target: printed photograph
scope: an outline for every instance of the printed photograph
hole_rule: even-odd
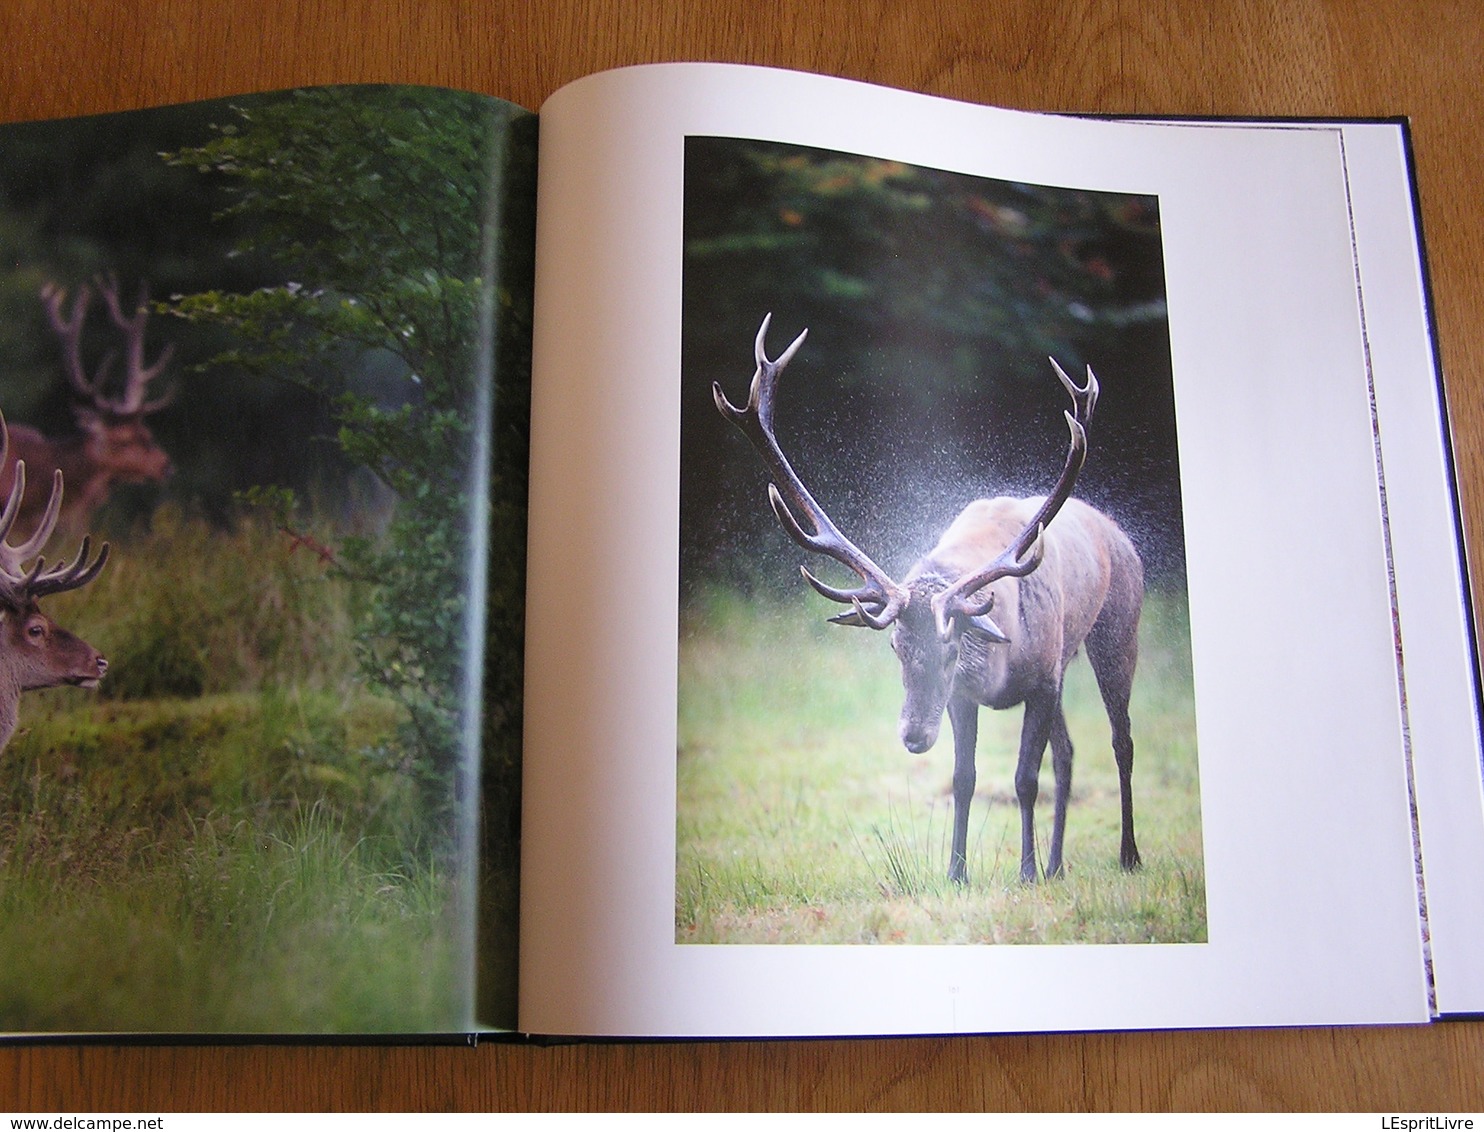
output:
[[[1158,200],[1154,197],[1000,181],[863,156],[735,138],[689,137],[685,164],[675,941],[702,944],[1072,944],[1203,943],[1207,937],[1199,778],[1174,398]]]
[[[516,144],[499,103],[446,92],[377,86],[293,92],[72,121],[4,126],[0,157],[0,330],[8,363],[0,377],[6,451],[0,482],[0,733],[0,1031],[415,1032],[466,1029],[472,1020],[480,680],[498,695],[519,687],[519,638],[482,673],[477,647],[484,618],[507,645],[520,618],[525,458],[522,424],[489,447],[490,363],[502,334],[528,334],[529,311],[498,290],[500,179],[534,155]],[[486,717],[490,794],[514,810],[518,705]],[[514,910],[513,818],[486,827],[488,858],[508,868],[484,887]],[[484,523],[493,525],[485,614]]]

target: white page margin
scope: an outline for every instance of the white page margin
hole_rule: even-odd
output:
[[[1484,967],[1477,955],[1484,928],[1484,781],[1481,777],[1474,654],[1462,598],[1466,585],[1459,556],[1457,516],[1445,439],[1448,426],[1437,386],[1402,134],[1396,125],[1357,124],[1344,127],[1362,275],[1388,497],[1418,808],[1438,1009],[1443,1013],[1484,1013]]]

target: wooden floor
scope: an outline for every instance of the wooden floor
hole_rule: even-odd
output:
[[[482,0],[155,0],[102,4],[79,0],[9,0],[0,7],[0,39],[8,59],[0,83],[0,121],[65,116],[297,85],[354,81],[429,83],[474,89],[534,107],[562,83],[594,70],[641,62],[700,59],[788,66],[1016,108],[1173,114],[1411,116],[1441,343],[1468,519],[1477,551],[1484,497],[1484,317],[1484,161],[1484,5],[1461,2],[1262,0],[1181,3],[856,0],[796,5],[746,0],[679,5],[670,0]],[[19,1046],[0,1049],[0,1109],[54,1112],[225,1109],[859,1109],[1484,1109],[1484,1023],[1461,1022],[1422,1028],[1064,1035],[942,1039],[458,1048],[334,1046]]]

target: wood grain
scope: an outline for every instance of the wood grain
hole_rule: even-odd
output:
[[[1410,115],[1468,529],[1481,531],[1484,327],[1484,231],[1476,173],[1483,146],[1484,6],[1469,3],[1240,0],[1218,6],[1192,3],[833,0],[807,5],[734,0],[686,5],[663,2],[391,0],[139,0],[102,5],[81,0],[11,0],[0,8],[0,42],[6,45],[0,121],[58,117],[313,83],[384,81],[442,84],[481,91],[534,107],[562,83],[603,67],[676,59],[722,60],[801,68],[980,102],[1035,109],[1182,114]],[[25,1110],[398,1109],[1284,1109],[1459,1110],[1484,1108],[1484,1022],[1427,1027],[1065,1035],[854,1041],[455,1047],[18,1045],[0,1048],[0,1108]]]

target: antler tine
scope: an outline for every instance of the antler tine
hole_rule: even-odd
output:
[[[10,531],[19,512],[26,485],[26,467],[23,460],[17,460],[14,469],[12,485],[0,516],[0,571],[13,576],[23,576],[22,562],[40,549],[39,545],[33,547],[34,539],[28,541],[20,548],[11,548],[7,541]],[[8,455],[8,429],[0,412],[0,468]],[[61,485],[54,482],[53,497],[49,502],[47,513],[54,526],[55,518],[54,511],[59,510],[60,501],[57,497]],[[59,479],[61,474],[59,469],[56,474]]]
[[[775,361],[767,358],[765,341],[772,313],[764,317],[755,340],[756,367],[745,410],[732,405],[718,383],[713,381],[713,397],[719,411],[746,435],[760,455],[770,477],[769,500],[777,519],[794,541],[807,550],[829,556],[856,573],[864,584],[852,590],[837,589],[820,581],[805,568],[801,573],[822,596],[843,604],[851,604],[862,623],[878,630],[892,623],[906,604],[908,593],[838,530],[804,485],[780,449],[773,431],[773,410],[779,375],[805,341],[807,330],[802,331]],[[807,531],[797,516],[805,516],[811,529]]]
[[[963,577],[933,598],[933,606],[940,634],[950,636],[952,620],[956,617],[985,617],[993,604],[993,594],[987,594],[981,600],[970,602],[966,597],[1002,577],[1027,575],[1039,566],[1044,550],[1041,540],[1045,529],[1068,499],[1086,458],[1086,426],[1090,421],[1099,395],[1099,384],[1089,365],[1085,384],[1079,388],[1052,357],[1050,361],[1057,376],[1072,398],[1074,411],[1064,413],[1070,432],[1070,442],[1064,466],[1056,484],[1031,519],[1005,549],[983,569]]]
[[[172,387],[161,396],[150,401],[142,403],[138,411],[141,416],[149,416],[171,405],[176,399],[178,392],[178,388]],[[173,356],[174,344],[172,343],[163,351],[159,364],[163,364],[169,357]]]
[[[81,396],[97,402],[101,394],[101,384],[106,371],[101,370],[97,379],[90,381],[85,374],[81,356],[81,334],[92,295],[90,288],[85,285],[79,288],[72,304],[70,315],[64,316],[61,310],[67,299],[68,290],[52,282],[48,282],[42,286],[40,293],[49,323],[62,344],[64,368],[69,385]]]
[[[99,405],[119,415],[132,415],[144,413],[168,403],[169,394],[156,405],[146,406],[144,399],[149,383],[162,372],[173,356],[175,343],[166,344],[152,365],[144,362],[145,327],[149,316],[149,298],[147,282],[141,280],[138,297],[133,316],[125,316],[119,297],[117,277],[111,273],[94,277],[103,296],[113,322],[125,335],[126,358],[125,369],[125,388],[121,398]]]
[[[13,560],[17,567],[40,552],[52,535],[59,517],[63,493],[63,475],[60,469],[55,469],[53,476],[51,491],[44,514],[30,538],[20,545],[12,547],[7,543],[0,543],[0,551]],[[20,491],[12,490],[18,499],[24,491],[25,481],[24,461],[17,461],[15,479]],[[9,525],[4,527],[4,534],[8,537]]]
[[[37,571],[27,572],[24,564],[40,552],[52,534],[59,516],[63,489],[61,469],[55,471],[47,506],[38,526],[29,539],[18,545],[9,544],[8,537],[19,512],[26,485],[26,470],[24,462],[18,460],[15,465],[12,487],[0,516],[0,573],[12,581],[32,578]]]
[[[97,558],[89,563],[90,539],[85,536],[76,560],[45,570],[45,559],[37,557],[53,532],[59,517],[63,491],[63,474],[60,469],[54,471],[51,491],[45,511],[34,533],[20,545],[12,545],[8,540],[26,488],[26,468],[23,460],[15,463],[12,486],[0,517],[0,599],[14,605],[85,585],[96,577],[106,562],[109,551],[108,543],[102,546]],[[8,451],[8,429],[0,413],[0,467]],[[25,563],[35,556],[36,560],[30,570],[26,569]]]
[[[111,318],[120,329],[128,329],[128,319],[124,316],[118,294],[118,281],[115,273],[111,271],[94,275],[94,282],[98,287],[109,309]]]
[[[1085,426],[1090,424],[1099,394],[1099,386],[1090,365],[1086,369],[1087,379],[1084,385],[1079,388],[1059,364],[1054,357],[1047,357],[1060,381],[1071,397],[1077,410],[1077,417]]]
[[[23,461],[18,460],[15,467],[11,489],[3,509],[0,513],[0,544],[4,543],[18,513],[25,486],[25,465]],[[0,468],[4,465],[8,452],[8,433],[2,412],[0,414]]]
[[[45,596],[83,587],[98,576],[109,558],[110,545],[106,542],[101,545],[97,558],[89,564],[90,536],[84,536],[78,555],[72,563],[59,565],[46,573],[41,572],[42,560],[38,560],[27,584],[32,597],[38,599]]]

